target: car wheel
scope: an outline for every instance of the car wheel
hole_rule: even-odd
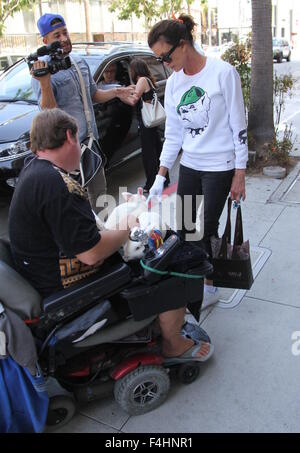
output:
[[[162,366],[141,366],[126,375],[115,383],[114,394],[116,400],[122,408],[124,410],[131,415],[139,415],[144,414],[156,408],[163,403],[167,396],[170,385],[169,375]]]
[[[286,61],[289,62],[291,61],[291,53],[290,53],[287,58]]]

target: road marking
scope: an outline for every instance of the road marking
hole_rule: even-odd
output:
[[[282,121],[282,123],[286,123],[291,120],[291,119],[299,114],[300,114],[300,110],[297,111]]]

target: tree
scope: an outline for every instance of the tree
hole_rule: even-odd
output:
[[[181,12],[186,5],[189,10],[189,6],[194,0],[163,0],[161,3],[157,0],[111,0],[110,12],[111,11],[113,12],[118,11],[118,18],[121,20],[126,20],[130,19],[132,14],[135,14],[137,18],[144,17],[145,21],[147,27],[150,27],[151,23],[155,20],[160,19],[165,16],[167,17],[171,17],[172,13],[176,14]]]
[[[207,31],[208,27],[208,4],[207,0],[201,0],[200,4],[201,8],[201,40],[202,42],[206,40]],[[202,35],[205,38],[203,39],[202,40]]]
[[[36,1],[37,0],[0,0],[0,37],[2,36],[5,26],[5,21],[6,21],[8,17],[12,16],[17,12],[25,8],[27,8],[33,5]]]
[[[86,38],[88,42],[92,42],[93,41],[92,32],[91,34],[90,16],[90,1],[88,0],[84,0],[85,19],[86,31]]]
[[[273,99],[273,60],[271,23],[272,17],[272,4],[271,0],[252,0],[252,47],[251,70],[250,107],[248,121],[248,130],[256,145],[256,149],[258,156],[262,156],[266,151],[265,144],[271,142],[274,136]]]

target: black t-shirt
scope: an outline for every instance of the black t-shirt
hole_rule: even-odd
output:
[[[63,288],[61,278],[59,260],[62,255],[72,257],[90,249],[98,243],[100,236],[95,220],[85,193],[79,184],[70,177],[62,170],[54,166],[48,161],[34,157],[26,163],[21,173],[14,193],[9,212],[9,232],[12,252],[17,270],[45,297]]]

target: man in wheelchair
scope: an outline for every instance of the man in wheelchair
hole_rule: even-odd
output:
[[[68,173],[79,168],[80,158],[80,145],[78,139],[78,128],[75,119],[59,109],[43,110],[34,119],[30,133],[33,156],[26,163],[21,173],[11,204],[9,214],[9,231],[12,254],[16,270],[31,283],[34,288],[45,298],[61,290],[65,287],[96,272],[107,258],[114,254],[127,240],[131,228],[137,224],[136,218],[132,216],[122,219],[117,230],[99,232],[85,191]],[[164,357],[183,357],[187,359],[203,361],[210,357],[213,345],[205,341],[196,342],[189,337],[181,335],[181,330],[184,323],[185,307],[181,307],[158,314],[162,340],[162,352]]]

